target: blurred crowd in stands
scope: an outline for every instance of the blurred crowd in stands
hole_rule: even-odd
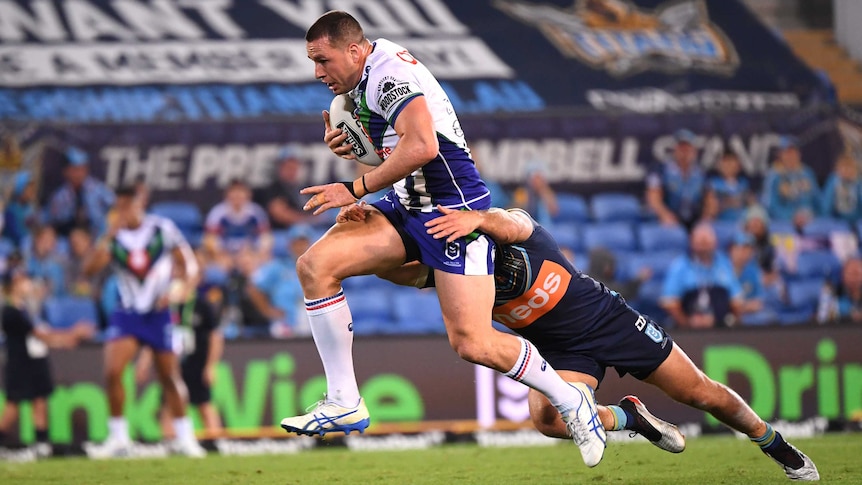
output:
[[[622,294],[632,306],[671,327],[700,328],[862,321],[862,266],[858,244],[862,223],[862,181],[858,159],[842,156],[822,187],[801,158],[797,140],[783,136],[759,191],[745,173],[738,157],[728,150],[709,171],[698,165],[693,133],[680,129],[670,159],[656,160],[647,173],[644,194],[601,193],[588,198],[554,191],[540,159],[525,164],[524,185],[508,190],[489,180],[495,207],[523,207],[550,230],[574,264]],[[309,331],[293,262],[334,222],[335,211],[315,218],[302,211],[300,173],[303,162],[295,151],[287,147],[279,153],[271,186],[255,192],[243,180],[234,180],[225,188],[223,201],[204,214],[195,204],[180,201],[149,203],[149,212],[172,218],[195,249],[204,271],[199,295],[217,310],[226,338],[308,336]],[[85,277],[80,265],[109,220],[114,197],[110,188],[90,175],[88,155],[72,146],[65,151],[64,183],[39,206],[36,181],[30,172],[16,172],[5,194],[0,245],[0,270],[19,258],[39,284],[31,311],[55,327],[69,327],[82,319],[101,324],[117,303],[116,284],[108,274]],[[433,290],[404,289],[370,276],[344,281],[357,334],[442,333],[444,329]],[[146,185],[138,183],[139,196],[148,198]]]

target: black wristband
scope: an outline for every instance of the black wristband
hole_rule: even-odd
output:
[[[350,182],[341,182],[353,197],[358,200],[359,198],[355,192],[353,187],[353,183],[352,181]]]
[[[365,195],[370,194],[371,192],[368,188],[366,184],[365,177],[366,174],[363,174],[361,178],[362,182],[363,190],[365,191]]]

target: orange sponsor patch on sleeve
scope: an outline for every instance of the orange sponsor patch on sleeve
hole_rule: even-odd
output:
[[[531,324],[554,308],[560,301],[567,291],[572,275],[560,264],[546,260],[542,264],[538,275],[533,284],[524,294],[505,304],[493,308],[493,319],[498,322],[510,328],[522,328]]]

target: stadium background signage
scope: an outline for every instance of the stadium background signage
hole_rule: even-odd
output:
[[[524,182],[527,164],[537,160],[545,162],[547,176],[556,188],[585,194],[611,190],[643,191],[642,180],[650,163],[666,158],[673,146],[672,131],[685,125],[698,133],[699,162],[705,167],[711,167],[725,148],[737,153],[749,174],[757,181],[765,172],[780,135],[792,132],[803,140],[803,159],[824,161],[812,168],[824,179],[833,166],[828,161],[842,149],[834,118],[829,111],[801,110],[789,117],[786,113],[762,114],[738,113],[734,116],[637,114],[605,116],[575,116],[514,115],[492,118],[465,118],[461,122],[482,174],[509,187]],[[334,157],[321,141],[322,125],[320,121],[255,122],[60,126],[23,125],[17,132],[25,159],[29,157],[31,167],[42,166],[43,195],[48,196],[61,181],[61,159],[53,146],[75,145],[90,154],[92,173],[114,187],[143,176],[152,190],[154,200],[187,200],[198,204],[204,212],[221,199],[222,189],[233,178],[242,177],[253,187],[262,187],[271,180],[274,158],[282,144],[292,144],[301,150],[304,169],[300,175],[301,182],[311,184],[354,178],[356,164]]]
[[[732,386],[766,420],[799,421],[819,417],[836,422],[862,418],[862,358],[857,351],[862,345],[862,328],[849,326],[770,329],[743,329],[728,331],[675,332],[675,339],[709,375]],[[527,420],[526,387],[460,360],[443,337],[357,338],[355,354],[360,387],[376,422],[413,422],[423,420],[476,420],[488,426],[499,420]],[[227,346],[224,362],[219,367],[213,399],[229,429],[250,432],[272,424],[316,401],[325,390],[322,369],[311,340],[293,341],[234,342]],[[49,432],[56,443],[68,443],[103,439],[106,435],[107,402],[101,383],[100,354],[99,347],[90,346],[68,351],[57,351],[51,356],[58,387],[49,404]],[[650,386],[628,377],[620,379],[610,371],[597,394],[599,402],[616,402],[621,396],[632,393],[639,395],[655,414],[680,424],[691,423],[702,425],[709,431],[723,429],[700,412],[674,402]],[[153,440],[159,437],[157,414],[160,401],[158,385],[150,383],[136,388],[130,370],[126,378],[128,400],[126,411],[133,434],[140,439]],[[21,425],[25,438],[32,439],[33,429],[27,412]],[[435,372],[428,372],[428,362],[434,362]]]
[[[0,3],[0,119],[133,122],[252,119],[260,117],[313,116],[328,105],[329,94],[323,85],[314,81],[304,48],[303,31],[322,13],[332,8],[350,9],[364,25],[370,38],[385,37],[404,44],[445,83],[454,105],[461,115],[570,109],[636,111],[647,107],[655,112],[734,110],[750,112],[808,105],[825,97],[825,90],[813,72],[805,66],[737,0],[621,0],[613,1],[552,0],[532,10],[515,1],[465,2],[454,0],[381,0],[377,1],[265,0],[198,2],[183,0],[5,0]],[[644,94],[643,89],[657,86],[661,90]]]

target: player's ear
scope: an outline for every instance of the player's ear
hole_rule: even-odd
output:
[[[351,43],[348,47],[348,53],[353,63],[358,63],[361,53],[361,49],[357,43]]]

